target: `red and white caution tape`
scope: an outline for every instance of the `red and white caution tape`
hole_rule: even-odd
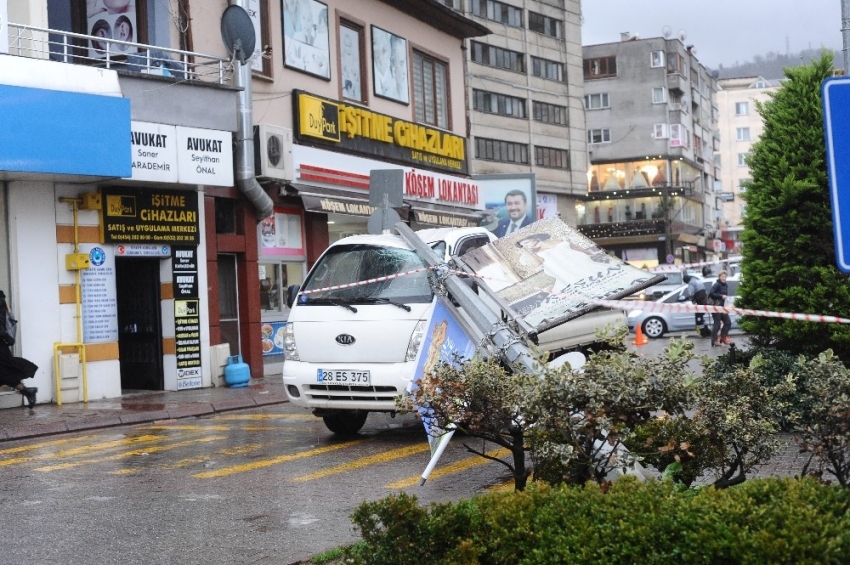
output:
[[[650,301],[628,300],[609,300],[586,297],[582,295],[546,292],[554,296],[561,296],[610,308],[630,311],[635,310],[654,312],[720,313],[766,317],[821,323],[829,323],[850,324],[850,319],[835,316],[801,313],[792,313],[719,306],[703,305],[698,305],[691,303],[669,303]],[[424,267],[404,272],[346,284],[299,292],[303,295],[355,287],[393,279],[428,270],[440,270],[442,267]],[[493,278],[456,270],[448,269],[449,273],[485,280],[499,280]]]

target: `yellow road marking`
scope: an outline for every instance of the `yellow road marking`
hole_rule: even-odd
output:
[[[118,475],[125,475],[134,474],[138,472],[138,469],[121,469],[109,472],[109,474]]]
[[[377,464],[409,456],[418,453],[429,450],[429,443],[424,443],[397,449],[362,458],[346,463],[290,479],[289,480],[295,482],[304,482],[317,479],[370,465]]]
[[[153,435],[144,435],[130,438],[123,438],[119,440],[84,446],[62,450],[52,454],[44,454],[27,457],[11,459],[0,461],[0,466],[5,466],[29,462],[29,461],[73,456],[98,450],[109,449],[116,447],[123,447],[129,444],[148,442],[161,441],[165,439],[165,436]]]
[[[224,415],[216,416],[216,419],[223,420],[259,421],[266,420],[305,420],[318,421],[318,417],[306,414],[293,414],[289,415],[285,414],[247,414],[237,415],[231,414],[229,415]]]
[[[173,424],[175,425],[156,425],[144,426],[143,429],[156,430],[166,430],[189,431],[230,431],[233,427],[226,425],[209,425],[211,426],[193,425],[188,424],[186,425]]]
[[[334,444],[306,451],[272,458],[211,471],[198,472],[192,476],[196,478],[216,478],[267,467],[286,462],[314,456],[348,447],[354,446],[364,442],[366,440],[357,440],[344,443]]]
[[[187,467],[196,464],[205,462],[210,460],[211,455],[202,455],[197,457],[185,458],[174,463],[162,466],[162,470],[170,470]],[[264,447],[264,444],[250,444],[231,448],[225,448],[217,451],[212,455],[236,455],[244,453],[248,453]]]
[[[129,451],[101,458],[78,461],[47,466],[36,468],[33,470],[41,472],[48,472],[76,467],[88,464],[93,464],[110,461],[114,461],[133,456],[160,452],[192,445],[198,443],[204,443],[227,439],[226,436],[212,436],[210,437],[200,438],[162,446],[151,446],[144,448]]]
[[[486,492],[494,493],[503,492],[507,492],[515,490],[515,483],[513,478],[512,478],[501,483],[496,484],[486,489]]]
[[[87,441],[95,437],[95,436],[90,435],[71,438],[66,438],[22,446],[12,448],[8,448],[0,450],[0,455],[4,454],[19,453],[43,448],[52,446],[65,444],[76,441]]]
[[[473,467],[484,465],[493,462],[488,459],[478,456],[473,456],[445,466],[436,468],[430,475],[428,480],[431,481],[444,476],[457,473]],[[391,488],[396,489],[401,488],[405,488],[417,485],[421,481],[421,476],[418,476],[405,479],[389,484],[386,488]],[[511,453],[509,450],[504,448],[498,448],[485,453],[491,457],[500,458]]]

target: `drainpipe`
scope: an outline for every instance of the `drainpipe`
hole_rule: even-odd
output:
[[[272,215],[274,205],[272,200],[255,179],[254,158],[252,97],[252,72],[249,64],[244,64],[234,57],[235,71],[235,87],[241,88],[238,98],[238,119],[236,135],[237,139],[235,156],[236,164],[236,185],[246,198],[255,208],[258,222]],[[244,9],[245,0],[236,0],[232,3]]]

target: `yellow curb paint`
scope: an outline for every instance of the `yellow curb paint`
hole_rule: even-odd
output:
[[[346,463],[290,479],[288,481],[297,482],[304,482],[317,479],[344,472],[405,457],[425,451],[429,451],[429,445],[425,442],[424,444],[395,449],[390,451],[362,458]]]
[[[191,476],[197,478],[217,478],[234,474],[251,471],[262,468],[268,467],[286,462],[310,457],[357,445],[362,443],[366,440],[359,440],[349,442],[331,445],[326,446],[302,452],[277,457],[211,471],[206,471],[197,473]]]
[[[428,480],[429,482],[442,477],[453,474],[478,466],[484,465],[492,462],[491,460],[478,456],[473,456],[445,466],[436,468],[430,475]],[[411,487],[419,484],[422,476],[418,476],[405,479],[390,484],[385,487],[395,489]],[[510,454],[510,450],[503,448],[499,448],[485,453],[490,457],[500,458]]]
[[[195,439],[162,446],[151,446],[144,448],[129,451],[101,458],[85,460],[35,468],[34,471],[44,472],[48,472],[67,469],[86,465],[118,460],[134,456],[141,456],[147,454],[161,452],[192,445],[199,443],[205,443],[227,439],[226,436],[213,436],[209,437]]]

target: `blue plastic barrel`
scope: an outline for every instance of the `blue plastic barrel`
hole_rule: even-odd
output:
[[[224,371],[225,382],[229,387],[234,388],[243,387],[247,385],[250,380],[250,369],[248,364],[243,362],[241,355],[229,356]]]

